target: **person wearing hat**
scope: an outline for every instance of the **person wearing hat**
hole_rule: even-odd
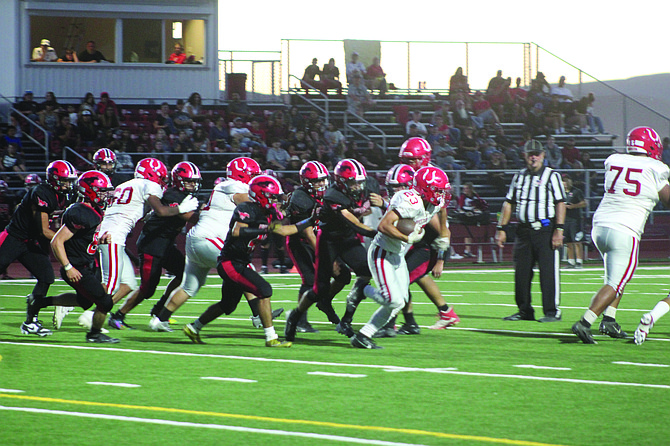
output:
[[[534,266],[538,265],[544,316],[537,322],[556,322],[561,320],[560,301],[559,253],[563,243],[563,234],[566,211],[566,194],[560,174],[551,168],[544,165],[545,157],[545,149],[539,141],[531,139],[524,146],[524,156],[526,168],[515,174],[504,201],[494,240],[501,249],[507,240],[507,229],[514,210],[518,220],[513,255],[515,270],[515,299],[519,311],[503,319],[507,321],[535,320],[534,310],[531,304],[531,288]]]
[[[31,61],[36,62],[56,62],[58,59],[55,49],[51,47],[51,42],[47,39],[42,39],[39,47],[34,48],[32,55]]]
[[[350,85],[355,77],[361,77],[365,76],[366,72],[366,68],[364,64],[359,60],[359,53],[354,51],[351,56],[351,61],[346,64],[346,73],[347,81]]]

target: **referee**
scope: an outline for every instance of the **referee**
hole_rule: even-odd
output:
[[[517,228],[513,256],[515,268],[515,296],[518,312],[503,319],[508,321],[535,320],[533,308],[531,304],[531,285],[533,274],[533,267],[537,264],[539,268],[544,317],[537,320],[541,322],[555,322],[561,320],[561,313],[558,307],[560,300],[559,249],[563,244],[563,229],[566,211],[565,202],[566,195],[560,174],[551,168],[544,166],[545,150],[538,140],[529,140],[524,147],[524,156],[527,167],[515,174],[504,202],[496,233],[496,243],[501,248],[506,241],[506,229],[515,208],[519,223]]]

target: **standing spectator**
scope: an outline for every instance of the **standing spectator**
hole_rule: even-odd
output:
[[[290,155],[281,145],[281,141],[276,139],[271,142],[272,143],[267,152],[266,157],[266,161],[271,169],[280,170],[285,170],[287,166],[290,159]]]
[[[371,65],[366,69],[365,78],[367,87],[371,90],[380,90],[380,96],[385,95],[388,90],[386,78],[386,74],[380,65],[380,61],[379,57],[373,57]]]
[[[591,326],[602,313],[603,317],[598,330],[614,338],[626,338],[625,334],[615,319],[617,307],[626,285],[631,280],[638,263],[639,242],[649,215],[657,203],[661,200],[666,207],[670,206],[670,186],[668,182],[670,171],[660,160],[663,148],[658,132],[648,127],[636,127],[628,133],[626,141],[626,153],[614,153],[605,160],[605,193],[593,217],[592,239],[603,258],[605,275],[604,284],[591,300],[589,307],[580,320],[572,326],[572,330],[585,344],[595,344],[591,331]],[[652,314],[643,315],[639,326],[635,333],[635,342],[641,345],[654,322],[654,317],[658,318],[663,312],[658,310]],[[635,178],[635,188],[630,181],[621,181],[625,179]],[[635,189],[635,193],[630,193],[631,189]]]
[[[311,64],[305,68],[301,83],[301,86],[305,89],[306,95],[309,95],[309,88],[319,90],[324,94],[327,94],[323,87],[321,80],[317,81],[315,76],[319,76],[319,79],[321,79],[321,71],[319,68],[317,58],[313,58]]]
[[[561,312],[558,306],[560,301],[560,281],[558,275],[559,250],[563,245],[563,236],[565,213],[565,193],[559,172],[544,166],[545,151],[541,144],[535,140],[529,140],[524,147],[526,168],[515,174],[503,205],[496,232],[496,242],[501,249],[507,240],[506,230],[515,208],[519,224],[517,228],[514,249],[515,279],[515,296],[518,312],[503,319],[507,321],[535,320],[533,308],[531,304],[531,287],[534,265],[538,264],[544,315],[538,322],[555,322],[561,320]]]
[[[362,75],[358,74],[353,76],[353,80],[348,89],[347,103],[348,105],[348,111],[362,117],[367,109],[372,107],[376,104],[372,99],[369,92],[363,82]]]
[[[582,209],[586,207],[586,203],[583,192],[579,189],[573,187],[573,182],[571,177],[567,174],[563,174],[562,177],[564,186],[566,193],[566,211],[564,237],[564,242],[567,246],[567,257],[569,268],[575,268],[579,269],[583,268],[583,255],[581,247],[581,243],[584,239],[584,235],[582,225]]]
[[[112,99],[111,101],[109,94],[106,92],[102,92],[100,96],[100,101],[96,107],[96,112],[100,117],[104,114],[107,108],[113,108],[114,114],[118,115],[118,112],[116,104]]]
[[[181,43],[177,42],[174,46],[174,51],[169,57],[166,63],[179,64],[185,64],[187,57],[183,50],[183,47]]]
[[[81,119],[77,128],[79,139],[79,148],[86,152],[91,152],[88,149],[92,148],[97,137],[97,127],[92,118],[92,113],[85,109],[81,114]]]
[[[351,61],[346,64],[346,72],[347,82],[352,85],[354,78],[358,77],[363,78],[366,73],[366,69],[364,64],[359,60],[359,56],[358,52],[354,51],[351,56]]]
[[[422,112],[418,110],[412,111],[412,119],[406,123],[405,130],[406,134],[410,134],[409,130],[412,124],[416,125],[417,136],[420,136],[425,138],[428,133],[428,131],[425,124],[421,122],[422,116]]]
[[[488,211],[489,206],[487,202],[481,198],[476,191],[472,182],[466,182],[463,186],[463,190],[458,199],[457,208],[457,213],[461,215],[461,221],[466,226],[486,226],[490,224],[490,215]],[[472,237],[466,236],[464,239],[464,256],[471,258],[476,256],[471,250],[471,245],[473,241]],[[468,234],[471,235],[469,228],[468,229]]]
[[[570,169],[582,169],[583,167],[581,160],[581,152],[575,146],[575,138],[569,138],[566,142],[564,146],[561,151],[563,158],[563,168]]]
[[[93,63],[98,63],[102,61],[108,61],[105,57],[101,52],[97,50],[95,42],[91,40],[86,43],[86,49],[78,54],[78,58],[80,62]]]
[[[451,76],[450,81],[449,94],[450,92],[450,98],[457,93],[470,94],[470,89],[468,81],[467,76],[463,75],[463,71],[462,67],[458,67],[455,73]]]
[[[32,55],[31,61],[36,62],[54,62],[58,60],[58,57],[55,50],[51,46],[50,40],[46,39],[42,39],[39,47],[34,48]]]
[[[547,165],[553,169],[561,169],[563,165],[563,157],[561,148],[556,144],[554,136],[551,135],[547,137],[545,148],[546,153],[545,158]]]
[[[71,48],[65,49],[65,53],[63,57],[58,59],[57,62],[74,63],[78,63],[79,61],[77,53]]]
[[[342,84],[339,79],[340,73],[339,68],[335,66],[334,58],[330,58],[328,64],[324,64],[320,77],[323,84],[323,88],[327,91],[329,89],[336,88],[338,96],[342,96]]]
[[[170,115],[170,108],[168,102],[163,102],[159,110],[156,115],[156,118],[153,124],[154,131],[158,131],[159,129],[163,129],[168,135],[177,133],[172,117]]]

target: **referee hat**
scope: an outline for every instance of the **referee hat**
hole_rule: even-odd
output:
[[[534,139],[530,139],[532,140],[527,141],[524,146],[524,153],[526,154],[537,153],[541,153],[545,152],[545,150],[541,142],[538,141]]]

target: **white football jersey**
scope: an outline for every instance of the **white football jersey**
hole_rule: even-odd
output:
[[[409,218],[414,220],[417,227],[423,227],[428,224],[434,215],[440,211],[440,207],[429,204],[427,210],[424,206],[423,201],[419,193],[412,189],[408,190],[402,190],[395,193],[390,202],[386,213],[396,211],[401,218]],[[384,234],[382,232],[378,232],[374,239],[374,243],[383,249],[390,252],[397,253],[404,256],[410,248],[410,244]]]
[[[645,224],[649,215],[659,200],[659,192],[668,182],[670,171],[667,165],[662,162],[649,157],[624,154],[612,154],[605,162],[605,194],[596,211],[593,218],[593,225],[612,228],[626,232],[639,239],[643,233]]]
[[[200,237],[214,239],[219,238],[224,241],[228,233],[230,221],[236,206],[232,196],[239,193],[244,194],[248,193],[249,189],[249,185],[240,181],[229,179],[218,184],[212,191],[209,201],[200,213],[199,219],[197,223],[188,233],[188,237]]]
[[[125,245],[126,239],[128,235],[133,229],[138,221],[146,215],[151,209],[147,201],[149,196],[153,195],[159,198],[163,197],[163,189],[156,183],[146,179],[138,179],[136,178],[123,183],[116,187],[111,204],[106,211],[100,227],[100,233],[109,232],[112,236],[112,242],[116,244]]]

